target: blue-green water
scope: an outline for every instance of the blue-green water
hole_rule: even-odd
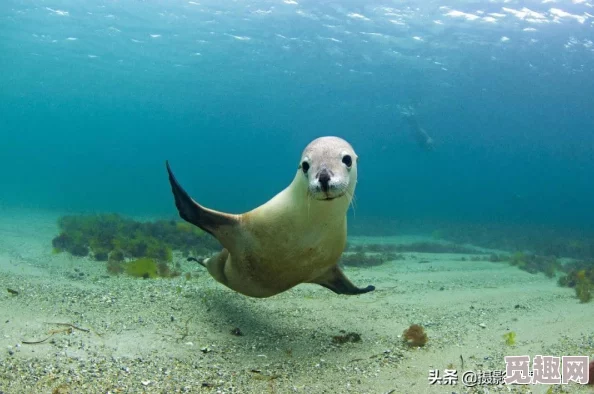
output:
[[[592,301],[594,249],[594,0],[485,0],[479,1],[311,0],[0,0],[0,393],[212,392],[389,393],[508,392],[514,387],[464,388],[427,384],[430,370],[505,371],[504,355],[594,356]],[[144,219],[178,218],[165,168],[167,159],[184,188],[204,206],[238,214],[265,202],[292,181],[303,149],[315,137],[334,134],[351,142],[359,157],[355,210],[349,211],[349,245],[338,264],[355,286],[375,285],[377,290],[358,296],[337,295],[318,285],[304,283],[264,300],[249,299],[216,281],[196,261],[221,246],[165,219],[158,224],[117,223],[113,216],[78,222],[84,230],[64,231],[64,213],[112,212]],[[435,143],[432,151],[419,146],[402,111],[411,111]],[[402,340],[411,324],[421,324],[429,338],[422,350]],[[527,386],[525,392],[586,392],[586,385]],[[129,275],[143,255],[159,260],[158,269],[149,267]],[[193,247],[170,250],[171,238]],[[260,276],[267,287],[277,269]],[[512,333],[518,342],[513,346],[504,339]],[[355,333],[356,343],[340,342]]]
[[[354,227],[380,220],[404,226],[415,221],[533,224],[578,230],[592,230],[594,190],[591,175],[594,171],[594,78],[593,11],[589,2],[430,2],[282,0],[268,1],[2,1],[0,5],[0,164],[0,201],[1,205],[81,211],[113,211],[128,214],[175,215],[163,161],[169,159],[178,177],[192,195],[208,207],[240,213],[264,202],[291,181],[305,144],[320,135],[338,135],[350,141],[361,158]],[[420,123],[437,143],[432,153],[418,147],[400,113],[401,107],[413,105]]]

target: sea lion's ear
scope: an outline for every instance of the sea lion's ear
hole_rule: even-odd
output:
[[[177,209],[181,218],[218,238],[224,244],[223,240],[218,236],[222,227],[226,227],[235,226],[239,223],[238,216],[212,210],[202,206],[192,199],[186,191],[181,186],[176,179],[167,160],[166,165],[172,190],[174,197]]]

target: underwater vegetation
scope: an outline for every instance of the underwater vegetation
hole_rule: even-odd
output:
[[[553,278],[557,272],[562,270],[562,266],[555,256],[541,256],[539,255],[521,252],[517,252],[508,257],[508,261],[510,264],[530,273],[535,274],[541,272],[545,274],[548,278]]]
[[[115,259],[148,257],[153,259],[170,261],[172,250],[181,251],[184,255],[195,254],[203,254],[220,249],[218,242],[201,230],[189,223],[170,220],[161,220],[153,222],[141,222],[130,219],[124,218],[116,214],[102,214],[96,215],[64,216],[57,221],[61,232],[52,240],[52,244],[57,252],[65,251],[77,256],[86,256],[91,254],[93,258],[99,261],[107,261],[112,254],[117,255]]]
[[[561,286],[574,288],[577,298],[583,303],[591,302],[594,291],[594,262],[579,261],[568,264],[565,266],[566,274],[558,279],[558,284]]]
[[[590,262],[580,261],[567,264],[561,264],[557,258],[553,256],[542,256],[521,252],[517,252],[505,258],[498,255],[491,255],[488,260],[494,262],[507,261],[511,265],[528,272],[534,274],[541,272],[550,278],[554,278],[558,273],[562,273],[558,280],[559,286],[574,288],[577,297],[583,304],[591,301],[594,291],[594,262]]]
[[[96,215],[70,215],[61,217],[58,221],[60,232],[51,242],[55,253],[67,252],[78,257],[90,256],[97,261],[107,262],[107,271],[112,274],[126,273],[133,276],[146,277],[170,277],[180,273],[171,270],[168,264],[172,259],[173,251],[180,251],[185,257],[191,254],[204,255],[220,249],[218,242],[200,229],[188,223],[170,220],[160,220],[152,222],[141,222],[126,218],[116,214],[100,214]]]
[[[123,272],[130,276],[147,279],[161,277],[167,278],[180,276],[182,274],[178,271],[172,271],[167,262],[163,261],[158,262],[150,258],[142,258],[126,262],[121,262],[118,266],[118,270],[115,272],[110,271],[108,266],[108,272],[116,274]]]
[[[368,267],[380,265],[388,261],[403,260],[407,257],[401,254],[407,252],[430,253],[483,253],[474,249],[459,245],[450,244],[435,242],[418,242],[407,244],[373,244],[347,245],[346,252],[341,258],[341,263],[346,266],[364,267]]]
[[[514,346],[516,342],[516,333],[513,331],[511,331],[503,335],[503,339],[505,340],[506,345],[510,346]]]
[[[346,266],[361,267],[368,267],[380,265],[384,263],[389,261],[400,260],[404,259],[404,256],[392,253],[367,253],[359,251],[354,253],[346,253],[342,255],[340,262],[341,264]]]
[[[334,336],[332,338],[332,342],[335,344],[340,344],[338,345],[344,344],[350,342],[356,343],[361,341],[361,335],[357,333],[353,332],[347,333],[346,334],[344,330],[340,330],[341,333],[344,333],[344,335],[340,335]]]
[[[147,258],[143,258],[135,260],[126,263],[123,267],[125,273],[131,276],[145,278],[155,278],[159,276],[157,264],[153,259]]]
[[[405,329],[402,336],[403,340],[408,346],[415,347],[422,347],[427,343],[428,339],[427,335],[424,330],[423,327],[417,324],[412,324],[409,328]]]
[[[485,253],[474,248],[473,248],[455,244],[436,242],[414,242],[416,243],[402,244],[372,244],[350,245],[346,246],[348,251],[357,252],[363,252],[386,253],[390,252],[395,253],[415,252],[420,253],[447,253],[470,254],[483,254]]]
[[[594,259],[594,234],[577,229],[573,230],[550,227],[532,226],[517,224],[497,224],[489,223],[489,225],[475,224],[455,224],[449,223],[443,225],[433,232],[443,239],[454,242],[471,244],[489,248],[505,250],[530,250],[539,255],[591,260]]]
[[[150,258],[141,258],[126,262],[110,259],[107,263],[107,270],[110,275],[118,275],[124,273],[130,276],[147,279],[152,278],[170,278],[177,277],[181,275],[180,269],[172,270],[166,261],[156,261]],[[186,273],[186,280],[191,277],[191,273]],[[180,264],[175,264],[178,269]]]
[[[511,265],[528,272],[534,274],[541,272],[550,278],[553,278],[559,273],[563,274],[557,279],[560,286],[574,288],[577,297],[583,304],[591,301],[594,294],[594,262],[579,261],[565,264],[561,264],[557,258],[553,256],[543,256],[521,252],[517,252],[508,256],[504,256],[495,254],[490,255],[486,260],[493,262],[501,262],[506,261]]]

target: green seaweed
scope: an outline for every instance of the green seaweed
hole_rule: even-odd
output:
[[[575,288],[576,295],[578,299],[579,299],[581,303],[586,303],[591,301],[592,297],[592,293],[594,290],[594,288],[589,280],[585,279],[583,280],[578,282],[578,283]]]
[[[142,258],[135,260],[131,261],[125,264],[124,269],[125,273],[129,275],[134,277],[145,278],[155,278],[159,277],[159,273],[157,264],[154,259],[146,258]]]
[[[509,256],[508,260],[509,264],[527,272],[534,274],[541,272],[550,278],[554,278],[558,271],[562,270],[562,266],[554,256],[544,256],[518,251]]]
[[[513,331],[511,331],[503,335],[503,339],[505,340],[506,345],[510,346],[514,346],[516,343],[516,333]]]
[[[577,297],[581,303],[587,303],[591,301],[594,293],[594,262],[578,261],[567,265],[565,269],[567,273],[559,278],[558,283],[561,286],[573,288]]]
[[[173,258],[173,251],[180,251],[184,256],[195,255],[204,255],[220,249],[220,245],[216,239],[190,223],[171,220],[159,220],[151,222],[141,222],[126,218],[116,214],[99,214],[95,215],[69,215],[61,217],[58,221],[60,232],[51,242],[55,253],[67,252],[75,256],[86,256],[91,254],[96,261],[106,261],[111,265],[107,267],[109,272],[116,273],[120,271],[114,262],[123,262],[130,259],[140,259],[145,258],[152,259],[158,262],[170,262]],[[166,276],[180,273],[177,271],[167,271],[164,265],[162,269]]]
[[[181,275],[181,271],[171,269],[166,261],[157,261],[153,259],[144,257],[127,262],[118,261],[113,259],[108,260],[107,267],[108,274],[117,275],[124,273],[130,276],[134,277],[147,279],[162,278],[173,278]]]
[[[174,270],[173,271],[165,261],[160,261],[157,265],[157,270],[158,274],[160,277],[171,278],[177,277],[181,275],[180,271],[176,269]]]
[[[94,249],[93,251],[93,255],[96,261],[108,261],[109,254],[109,250],[107,249],[99,248],[101,249]]]
[[[594,288],[586,270],[579,270],[576,275],[576,282],[575,289],[576,295],[580,302],[585,303],[591,301]]]
[[[115,249],[111,251],[108,258],[109,261],[117,261],[121,262],[125,260],[124,253],[119,249]]]

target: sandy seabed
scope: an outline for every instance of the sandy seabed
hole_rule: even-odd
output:
[[[544,392],[593,393],[593,387],[571,383],[567,385],[485,385],[477,386],[429,384],[429,370],[457,369],[460,379],[463,371],[505,371],[504,355],[585,355],[594,358],[594,303],[580,304],[571,289],[558,287],[555,280],[523,272],[507,264],[479,261],[471,255],[405,253],[406,259],[370,268],[346,268],[346,273],[357,286],[376,285],[376,292],[358,296],[339,296],[317,285],[302,285],[269,299],[252,299],[233,292],[214,281],[199,265],[176,257],[192,278],[146,280],[106,275],[105,263],[52,253],[51,240],[57,233],[57,213],[1,210],[0,221],[0,393],[294,393],[455,393]],[[415,322],[424,326],[430,341],[422,348],[411,348],[402,342],[402,331]],[[350,237],[352,243],[401,243],[419,239],[404,236],[385,238]],[[361,335],[360,342],[335,344],[332,337],[353,332]],[[516,346],[507,346],[502,334],[516,332]],[[5,289],[17,290],[16,296]]]

